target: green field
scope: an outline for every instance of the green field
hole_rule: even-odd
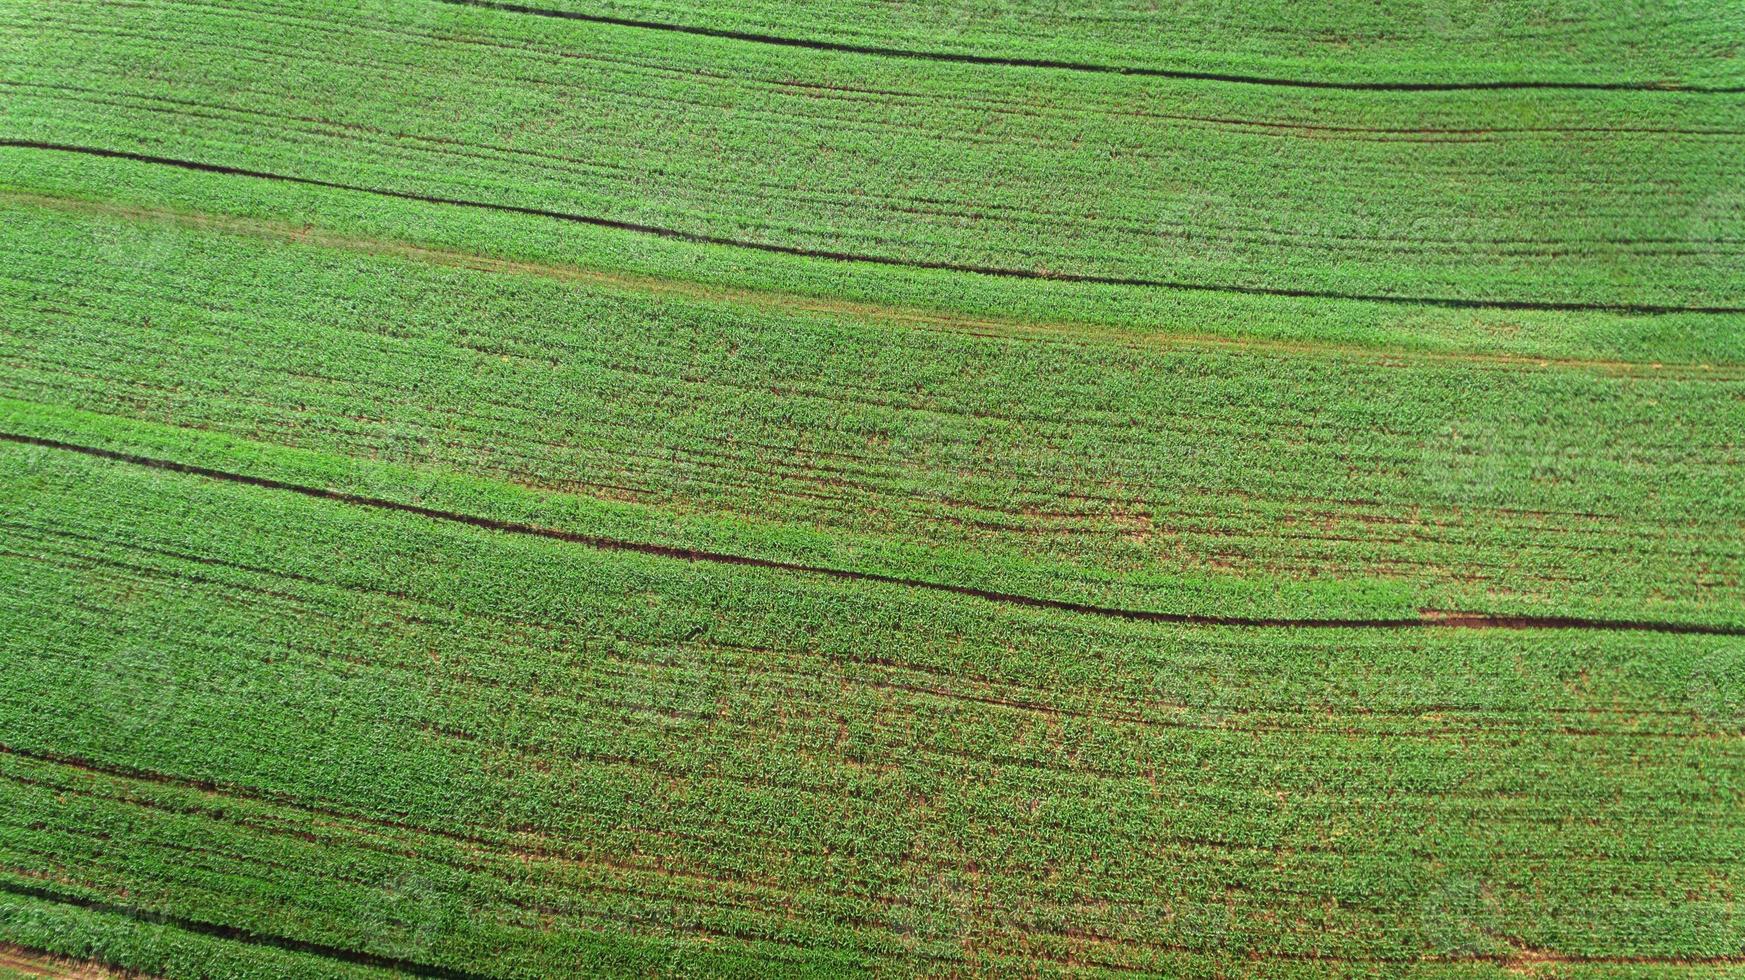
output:
[[[1745,72],[1745,8],[1732,0],[1327,3],[658,0],[0,0],[0,970],[26,976],[535,978],[561,976],[1745,977]]]

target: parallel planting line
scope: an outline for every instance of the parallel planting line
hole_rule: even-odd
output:
[[[490,980],[491,975],[432,965],[236,927],[137,908],[108,901],[0,879],[0,892],[127,918],[136,921],[167,926],[187,932],[250,945],[269,947],[346,963],[439,980]]]
[[[1587,369],[1624,374],[1680,375],[1710,381],[1736,381],[1732,366],[1690,362],[1647,362],[1518,353],[1424,349],[1403,350],[1363,343],[1195,333],[1158,329],[1127,329],[1093,321],[1028,321],[804,294],[761,287],[738,287],[506,258],[420,245],[409,241],[339,234],[308,225],[198,212],[154,208],[0,189],[0,203],[13,202],[59,211],[163,222],[205,231],[404,259],[440,266],[504,274],[521,274],[631,292],[672,295],[705,302],[737,303],[792,312],[822,313],[948,329],[984,336],[1100,338],[1119,342],[1191,345],[1233,350],[1377,358],[1380,365],[1400,365],[1402,355],[1417,360],[1528,369],[1553,367]]]
[[[107,148],[0,137],[0,146],[117,159],[220,175],[237,176],[435,204],[538,217],[701,244],[738,248],[797,257],[915,269],[967,273],[994,277],[1221,294],[1333,300],[1458,309],[1483,309],[1552,312],[1597,312],[1636,315],[1710,314],[1723,315],[1745,314],[1745,306],[1682,306],[1646,304],[1398,296],[1387,294],[1361,294],[1291,288],[1201,284],[1148,278],[1053,272],[814,249],[718,236],[628,221],[520,205],[478,201],[379,188]]]
[[[48,950],[29,947],[10,942],[0,942],[0,975],[21,978],[52,977],[78,978],[82,980],[118,980],[123,977],[132,978],[148,976],[133,972],[121,973],[91,960],[65,956]]]
[[[23,434],[0,432],[0,441],[84,455],[90,457],[375,509],[494,531],[552,539],[608,551],[629,552],[687,561],[758,568],[961,595],[1003,604],[1147,622],[1212,626],[1336,629],[1460,628],[1465,629],[1571,629],[1735,636],[1745,636],[1745,626],[1556,616],[1503,615],[1472,611],[1426,611],[1414,618],[1306,618],[1229,616],[1121,608],[1055,598],[1047,598],[879,573],[645,542],[630,541],[457,512],[269,478]]]
[[[448,5],[483,8],[510,13],[813,50],[952,63],[1060,70],[1266,86],[1354,91],[1427,92],[1526,90],[1649,91],[1703,94],[1745,94],[1745,86],[1689,86],[1653,81],[1615,82],[1562,82],[1538,80],[1433,83],[1425,82],[1346,82],[1312,79],[1299,79],[1034,58],[929,51],[825,41],[546,8],[497,0],[434,0]]]
[[[454,978],[458,980],[487,980],[489,975],[425,964],[240,928],[150,910],[0,877],[0,893],[84,909],[239,942],[407,973],[416,977]],[[1611,964],[1617,966],[1736,966],[1745,962],[1743,956],[1676,957],[1569,954],[1531,947],[1508,936],[1500,936],[1514,950],[1513,954],[1471,954],[1464,956],[1389,957],[1385,956],[1345,956],[1288,950],[1250,950],[1248,960],[1271,963],[1365,964],[1379,966],[1419,963],[1490,963],[1512,969],[1542,964]],[[216,786],[199,779],[184,779],[115,766],[0,745],[0,753],[116,776],[218,793]],[[1138,943],[1142,947],[1172,954],[1205,954],[1212,951],[1168,943]],[[1127,973],[1143,973],[1143,968],[1116,963],[1098,964]],[[431,829],[429,833],[461,840],[477,840]],[[1218,840],[1203,840],[1209,846],[1222,846]],[[11,874],[35,875],[14,869]],[[947,957],[927,956],[937,962]],[[1095,940],[1104,936],[1081,936]]]

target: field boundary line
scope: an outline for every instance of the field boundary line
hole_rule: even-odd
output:
[[[1675,361],[1640,361],[1498,352],[1446,350],[1260,336],[1238,336],[1183,332],[1160,328],[1131,329],[1093,321],[1028,321],[949,311],[826,297],[759,287],[737,287],[649,275],[459,251],[401,240],[339,234],[310,225],[0,189],[0,203],[10,202],[59,211],[101,215],[137,221],[154,221],[217,233],[285,242],[491,273],[527,275],[632,293],[679,296],[694,301],[752,306],[789,314],[810,313],[898,323],[941,332],[1032,340],[1090,340],[1157,348],[1194,347],[1229,351],[1352,357],[1382,366],[1408,366],[1422,361],[1524,369],[1586,369],[1627,377],[1682,375],[1694,380],[1732,381],[1745,379],[1744,365]]]
[[[465,513],[136,454],[0,430],[0,441],[69,453],[229,483],[298,494],[307,497],[500,532],[555,540],[600,550],[626,552],[699,563],[741,566],[960,595],[999,604],[1145,622],[1185,625],[1264,628],[1330,629],[1499,629],[1532,630],[1560,629],[1735,636],[1745,636],[1745,625],[1500,614],[1473,611],[1421,610],[1419,616],[1394,618],[1258,617],[1169,612],[1109,606],[1066,599],[1042,597],[855,569],[847,569],[650,542],[639,542]]]
[[[109,148],[12,138],[0,138],[0,148],[18,148],[123,160],[199,172],[243,177],[367,194],[403,200],[543,218],[688,242],[828,261],[971,274],[1000,278],[1167,290],[1200,293],[1363,302],[1389,305],[1456,309],[1609,313],[1645,316],[1676,315],[1745,315],[1745,306],[1684,306],[1649,304],[1395,296],[1388,294],[1353,294],[1295,288],[1202,284],[1148,278],[1053,272],[814,249],[712,235],[635,222],[529,206],[481,201],[356,185],[320,179]]]
[[[540,7],[501,0],[433,0],[446,5],[478,8],[516,14],[819,51],[963,64],[1055,70],[1276,87],[1350,91],[1400,92],[1440,92],[1528,90],[1661,92],[1704,95],[1745,93],[1745,86],[1707,86],[1645,81],[1631,82],[1561,82],[1542,80],[1459,82],[1348,82],[1110,64],[1067,60],[918,50],[889,46],[853,44],[665,22]]]

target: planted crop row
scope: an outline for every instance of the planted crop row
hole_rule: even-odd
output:
[[[0,2],[0,970],[14,948],[166,976],[995,975],[1662,977],[1745,973],[1745,713],[1744,278],[1745,86],[1726,47],[1740,16],[1709,0],[1652,10],[1571,2],[1208,7],[619,1]]]
[[[396,500],[440,500],[426,485],[454,473],[489,482],[503,498],[485,514],[592,533],[1103,604],[1229,614],[1412,617],[1421,608],[1737,623],[1741,564],[1736,434],[1745,423],[1734,373],[1383,358],[1357,351],[1248,351],[1239,347],[982,334],[971,324],[916,324],[661,292],[653,285],[588,281],[559,269],[464,269],[355,242],[305,246],[269,229],[221,231],[171,219],[32,204],[9,209],[13,254],[3,277],[0,390],[27,418],[35,406],[105,415],[101,445],[126,446],[133,420],[281,446],[414,471],[370,492]],[[47,416],[26,434],[62,436]],[[1217,583],[1246,583],[1246,599]]]
[[[6,751],[0,753],[0,882],[162,917],[433,969],[545,976],[580,964],[838,970],[857,966],[1206,969],[1266,963],[1305,974],[1394,971],[1446,960],[1478,971],[1591,956],[1725,960],[1743,935],[1729,898],[1740,858],[1738,701],[1730,639],[1561,631],[1289,631],[1158,626],[999,606],[905,589],[613,553],[14,445],[0,456],[6,478]]]
[[[764,0],[611,0],[443,1],[631,21],[686,31],[737,32],[789,43],[867,47],[893,58],[957,57],[992,61],[1068,63],[1064,69],[1238,75],[1251,84],[1345,86],[1649,85],[1739,87],[1745,79],[1714,41],[1745,29],[1739,10],[1722,2],[1663,5],[1586,2],[1386,2],[1352,6],[1201,2],[1173,4],[1167,11],[1123,0],[1095,0],[1067,5],[942,3],[887,5],[857,0],[831,0],[799,6]]]
[[[1019,71],[1001,66],[914,64],[705,37],[674,47],[668,34],[412,0],[388,5],[281,6],[265,0],[245,5],[156,4],[14,12],[11,33],[31,39],[9,72],[1,137],[149,154],[441,198],[545,209],[759,247],[850,256],[902,265],[986,269],[1015,277],[1078,277],[1164,289],[1252,290],[1558,308],[1745,311],[1736,275],[1745,228],[1735,188],[1745,117],[1740,100],[1663,92],[1308,93],[1166,79]]]
[[[0,186],[25,203],[47,196],[91,202],[141,216],[165,210],[192,214],[205,226],[275,227],[282,238],[315,231],[323,238],[371,240],[394,252],[440,249],[451,263],[507,268],[524,261],[583,270],[597,278],[657,281],[663,289],[739,296],[776,294],[775,302],[804,308],[865,314],[869,309],[925,327],[943,320],[968,322],[977,328],[1071,337],[1114,337],[1129,342],[1180,340],[1254,344],[1266,350],[1332,346],[1445,355],[1662,364],[1677,370],[1700,370],[1745,362],[1745,339],[1736,315],[1635,313],[1410,307],[1368,301],[1166,290],[1076,282],[1024,280],[803,257],[658,237],[489,207],[433,206],[417,199],[1,144],[5,173]]]

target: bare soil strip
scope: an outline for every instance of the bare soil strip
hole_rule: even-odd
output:
[[[1745,86],[1687,86],[1649,81],[1591,82],[1560,82],[1540,80],[1510,80],[1440,83],[1414,82],[1345,82],[1317,79],[1299,79],[1004,56],[912,50],[893,47],[832,42],[544,8],[498,0],[434,0],[451,5],[483,8],[518,14],[814,50],[942,62],[1139,76],[1266,86],[1354,91],[1431,92],[1522,90],[1657,91],[1706,94],[1732,94],[1745,92]]]
[[[1531,370],[1553,368],[1592,370],[1626,376],[1679,376],[1712,381],[1734,381],[1745,376],[1732,366],[1681,362],[1651,362],[1496,353],[1399,349],[1355,343],[1228,336],[1118,327],[1092,322],[1034,322],[840,299],[748,287],[731,287],[549,263],[524,261],[419,245],[406,241],[345,235],[306,225],[0,190],[0,200],[61,211],[165,223],[223,234],[290,242],[493,273],[528,275],[638,293],[678,296],[698,301],[744,305],[788,313],[819,313],[980,336],[1108,342],[1168,348],[1190,346],[1235,351],[1352,357],[1383,366],[1406,366],[1423,362],[1456,363]]]
[[[1480,612],[1423,610],[1418,617],[1397,619],[1249,617],[1177,613],[1105,606],[1069,600],[1033,596],[850,569],[844,569],[654,543],[628,541],[445,510],[145,456],[21,434],[0,432],[0,441],[72,453],[231,483],[294,493],[309,497],[507,533],[534,536],[610,551],[624,551],[689,561],[751,567],[956,594],[1004,604],[1148,622],[1212,626],[1333,629],[1455,628],[1460,629],[1569,629],[1737,636],[1745,636],[1745,626],[1576,617],[1500,615]]]
[[[0,973],[32,977],[59,978],[63,980],[113,980],[124,977],[144,977],[148,975],[132,971],[120,971],[97,963],[68,958],[53,953],[30,949],[10,943],[0,943]]]
[[[242,177],[353,192],[424,203],[538,217],[694,243],[830,261],[971,274],[1003,278],[1219,294],[1331,300],[1452,309],[1610,313],[1645,316],[1688,314],[1732,315],[1745,313],[1745,306],[1697,306],[1403,296],[1387,294],[1363,294],[1293,288],[1203,284],[1158,279],[1052,272],[813,249],[698,233],[628,221],[527,206],[480,201],[361,186],[320,179],[100,147],[7,138],[0,140],[0,146],[118,159],[199,172]]]

